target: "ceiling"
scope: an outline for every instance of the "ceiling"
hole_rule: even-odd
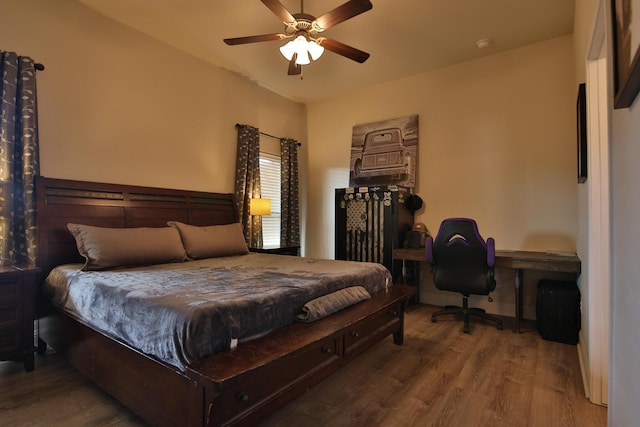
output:
[[[305,103],[335,97],[352,90],[363,88],[425,72],[434,69],[572,33],[575,0],[372,0],[373,9],[328,29],[323,35],[369,53],[371,57],[363,65],[328,51],[317,61],[303,68],[303,78],[287,75],[288,63],[277,50],[285,42],[273,41],[233,46],[226,45],[222,40],[226,38],[284,32],[284,24],[259,0],[76,0],[100,13],[213,64],[238,74],[290,99]],[[348,0],[305,0],[303,12],[318,17]],[[300,12],[301,0],[279,0],[292,13]],[[477,41],[485,38],[492,39],[491,45],[483,49],[478,48]]]

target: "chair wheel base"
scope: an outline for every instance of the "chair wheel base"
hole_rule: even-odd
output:
[[[486,313],[485,309],[477,308],[469,308],[465,300],[463,306],[464,307],[454,306],[447,306],[442,310],[432,313],[431,320],[432,323],[437,323],[437,317],[441,315],[462,315],[463,324],[463,332],[469,334],[470,332],[470,324],[469,319],[472,317],[488,320],[496,323],[497,330],[503,330],[503,321],[497,317]]]

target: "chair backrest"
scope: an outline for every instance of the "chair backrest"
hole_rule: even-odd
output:
[[[486,243],[479,232],[475,220],[467,218],[450,218],[442,222],[432,247],[432,265],[435,286],[439,289],[457,292],[467,295],[473,294],[486,295],[495,289],[495,282],[493,268],[493,261],[495,257],[494,241],[490,237]]]

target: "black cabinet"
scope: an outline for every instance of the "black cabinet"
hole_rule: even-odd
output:
[[[394,186],[377,186],[375,187],[356,187],[336,189],[335,194],[335,255],[336,259],[373,262],[381,263],[391,271],[394,280],[398,280],[402,275],[402,260],[393,260],[393,249],[402,247],[407,231],[411,230],[413,223],[413,216],[405,205],[405,200],[410,195],[409,188]]]

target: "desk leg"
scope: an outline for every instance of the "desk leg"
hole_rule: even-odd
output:
[[[523,314],[524,292],[523,269],[516,269],[515,280],[515,299],[516,309],[515,324],[514,333],[521,333],[520,324],[523,319]]]

